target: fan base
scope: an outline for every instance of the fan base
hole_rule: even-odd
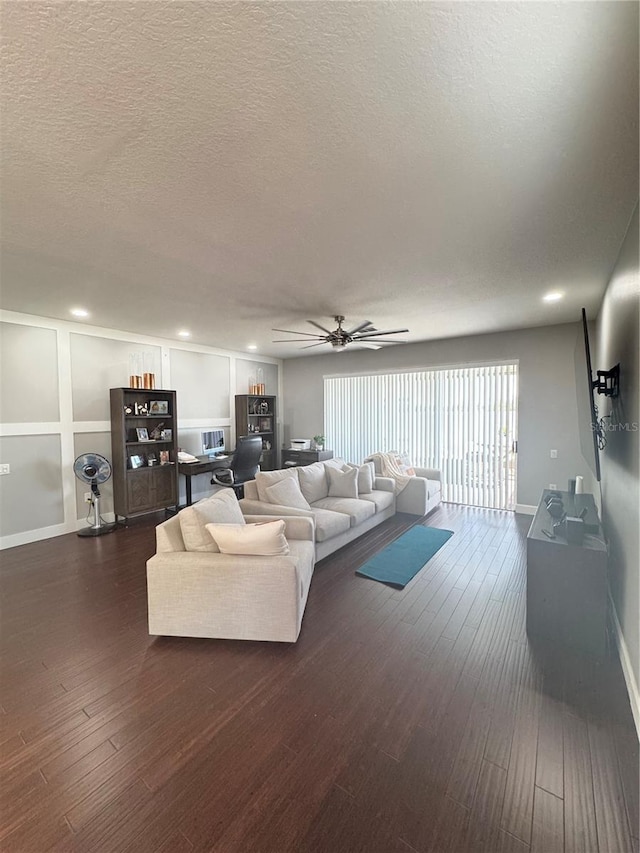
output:
[[[99,528],[92,527],[84,528],[78,531],[77,530],[77,535],[83,537],[94,537],[114,532],[117,526],[114,522],[109,524],[101,524]]]

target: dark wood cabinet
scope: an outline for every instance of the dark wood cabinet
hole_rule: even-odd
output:
[[[114,509],[115,515],[125,518],[170,507],[176,507],[178,503],[177,430],[176,391],[148,389],[113,388],[110,392]]]
[[[247,436],[261,436],[263,448],[260,464],[261,470],[274,470],[278,468],[277,415],[277,397],[268,395],[236,395],[235,402],[236,437]]]
[[[333,458],[333,451],[329,450],[290,450],[282,450],[282,467],[301,466],[306,466],[319,461],[325,461]]]

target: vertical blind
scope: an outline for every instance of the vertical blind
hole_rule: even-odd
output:
[[[440,469],[442,476],[442,500],[491,508],[514,509],[516,500],[516,475],[515,448],[517,421],[518,365],[506,364],[353,376],[325,377],[324,384],[326,441],[336,454],[350,461],[359,461],[374,452],[396,450],[407,454],[415,466]]]

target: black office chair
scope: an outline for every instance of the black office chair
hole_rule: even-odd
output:
[[[244,483],[255,478],[256,474],[259,470],[259,463],[262,452],[262,439],[258,436],[242,436],[237,439],[236,448],[228,468],[219,469],[214,472],[210,484],[229,487],[233,488],[239,500],[244,495]]]

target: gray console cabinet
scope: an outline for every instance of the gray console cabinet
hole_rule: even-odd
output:
[[[531,639],[556,644],[575,652],[601,657],[606,649],[607,591],[607,549],[599,523],[593,495],[582,494],[571,497],[568,492],[561,493],[566,509],[570,515],[578,515],[583,508],[587,508],[586,526],[591,532],[586,535],[582,545],[569,544],[562,534],[551,540],[542,532],[543,528],[552,531],[552,521],[543,502],[549,492],[545,490],[530,528],[527,539],[527,632]]]

